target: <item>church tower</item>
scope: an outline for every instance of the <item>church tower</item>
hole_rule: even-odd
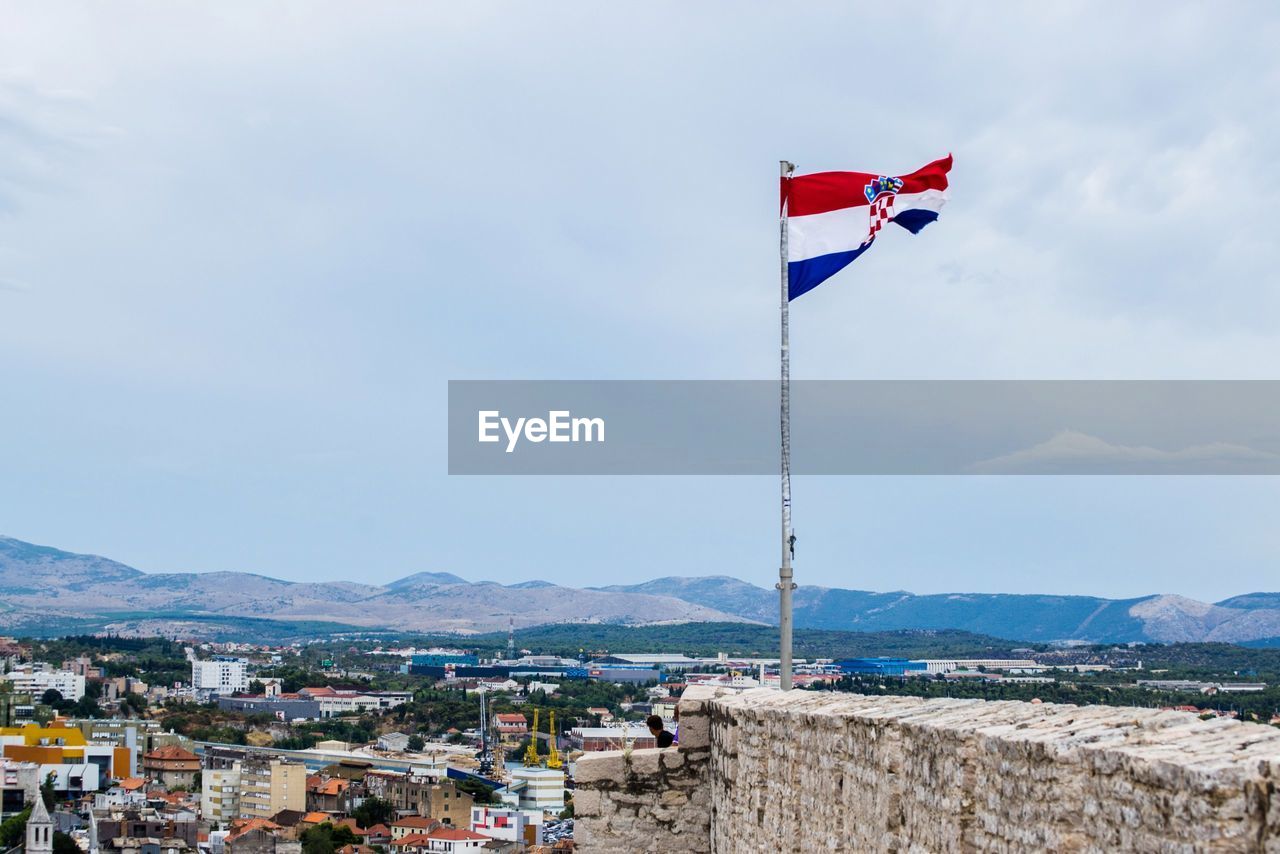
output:
[[[37,792],[34,805],[26,826],[26,837],[25,850],[26,854],[52,854],[54,825],[45,806],[42,794]]]

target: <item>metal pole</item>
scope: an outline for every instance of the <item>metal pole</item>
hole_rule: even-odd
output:
[[[791,517],[790,450],[789,297],[787,203],[785,193],[782,202],[780,221],[781,321],[780,431],[781,435],[781,534],[782,556],[777,587],[779,592],[780,666],[780,688],[784,691],[792,689],[792,593],[795,588],[791,563],[792,536]],[[780,173],[784,183],[795,170],[794,164],[780,160]]]

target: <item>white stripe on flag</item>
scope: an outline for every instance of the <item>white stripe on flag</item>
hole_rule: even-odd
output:
[[[869,233],[869,206],[864,205],[816,214],[788,218],[788,261],[801,261],[834,253],[852,251],[862,245]],[[910,209],[920,209],[939,212],[946,201],[946,191],[927,190],[921,193],[899,194],[894,198],[894,215]]]

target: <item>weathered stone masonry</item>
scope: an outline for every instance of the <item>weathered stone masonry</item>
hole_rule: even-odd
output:
[[[577,765],[576,835],[585,854],[621,852],[894,851],[910,852],[1127,851],[1171,852],[1240,851],[1280,853],[1280,732],[1272,727],[1144,709],[917,698],[760,690],[731,694],[691,687],[681,701],[680,749],[615,752],[584,757]]]

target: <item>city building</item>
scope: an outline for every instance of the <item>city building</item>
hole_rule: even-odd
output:
[[[247,674],[247,663],[245,659],[220,656],[209,660],[192,660],[192,685],[198,691],[203,691],[221,695],[247,692],[249,685]]]
[[[592,660],[588,665],[592,668],[624,668],[681,670],[699,666],[702,661],[679,654],[610,654]]]
[[[471,813],[471,829],[492,839],[521,843],[525,846],[543,844],[543,812],[535,810],[525,811],[516,809],[487,806],[474,806]]]
[[[158,781],[170,789],[181,787],[188,789],[194,786],[195,779],[201,769],[200,759],[195,753],[175,745],[171,745],[158,748],[143,754],[142,767],[144,776]]]
[[[92,809],[89,814],[89,838],[90,854],[166,854],[173,851],[195,851],[198,843],[199,819],[192,813],[171,816],[163,815],[153,808],[128,808]]]
[[[898,658],[882,657],[845,659],[835,662],[843,673],[884,676],[925,675],[928,671],[925,662]]]
[[[104,675],[102,668],[93,665],[91,659],[87,656],[80,656],[74,659],[70,659],[62,662],[61,669],[83,676],[87,679],[93,679],[100,678]]]
[[[283,722],[299,720],[317,720],[321,718],[321,706],[318,701],[295,695],[255,696],[219,696],[216,701],[220,709],[247,714],[266,713]]]
[[[18,726],[28,723],[35,722],[35,704],[30,693],[15,691],[10,683],[0,680],[0,728]]]
[[[5,758],[45,765],[71,765],[90,762],[98,766],[100,779],[117,779],[134,775],[136,770],[137,750],[129,747],[88,742],[80,728],[59,719],[44,727],[34,724],[17,727],[0,728],[0,750]]]
[[[1017,670],[1024,673],[1041,671],[1045,668],[1030,659],[926,659],[913,662],[923,664],[927,673],[931,675],[941,673],[947,673],[959,670]]]
[[[561,812],[565,807],[565,775],[564,770],[533,767],[511,769],[511,782],[507,789],[509,793],[518,794],[518,808],[542,811]]]
[[[440,827],[428,833],[428,844],[426,851],[430,854],[455,854],[455,852],[482,851],[486,845],[492,841],[488,836],[466,829],[450,827]]]
[[[411,701],[414,694],[409,691],[353,691],[339,690],[327,687],[302,688],[297,694],[301,698],[318,702],[320,719],[352,714],[358,714],[368,711],[380,711],[395,708]]]
[[[441,826],[442,822],[427,815],[410,815],[398,819],[390,825],[392,845],[406,838],[414,836],[424,835],[431,830]]]
[[[144,753],[169,745],[175,745],[190,750],[194,747],[194,742],[186,736],[170,731],[165,731],[159,721],[140,719],[80,719],[70,721],[71,725],[77,726],[84,735],[87,741],[124,747]]]
[[[392,851],[398,854],[454,854],[454,852],[480,852],[492,841],[489,837],[469,830],[444,826],[439,826],[429,832],[409,835],[391,843]]]
[[[529,722],[523,714],[497,714],[495,717],[496,727],[500,736],[518,738],[529,734]]]
[[[39,799],[40,776],[39,772],[40,766],[34,763],[0,758],[0,822],[21,812],[34,799]]]
[[[410,661],[412,666],[424,667],[473,666],[479,663],[477,655],[458,650],[433,649],[426,652],[412,655]]]
[[[219,696],[217,701],[220,708],[243,713],[268,713],[282,721],[313,720],[392,709],[412,700],[412,692],[345,691],[326,687],[303,688],[295,694],[272,693],[249,696]]]
[[[633,666],[593,666],[586,668],[585,677],[599,681],[630,684],[644,684],[650,682],[656,682],[661,680],[661,674],[660,670]],[[574,674],[566,672],[566,678],[573,678]]]
[[[121,780],[104,791],[100,791],[94,794],[93,808],[103,810],[114,808],[140,808],[147,805],[146,781],[142,778],[136,777],[130,777]]]
[[[380,750],[391,752],[402,752],[407,750],[410,738],[408,734],[396,732],[383,734],[379,736],[376,742],[376,748]]]
[[[57,692],[63,700],[78,701],[85,696],[85,676],[68,671],[55,669],[46,664],[19,664],[1,678],[9,681],[14,692],[29,695],[37,702],[51,689]]]
[[[201,816],[210,823],[225,827],[240,816],[240,764],[236,763],[229,767],[217,768],[205,768],[202,772],[201,807]]]
[[[240,762],[240,817],[268,819],[282,810],[306,810],[306,768],[302,763],[272,758],[252,757]]]
[[[234,825],[224,839],[224,854],[301,854],[302,843],[287,833],[278,825],[266,820],[256,818],[251,820],[242,820]]]
[[[370,794],[391,802],[400,814],[428,817],[459,826],[467,826],[474,798],[459,789],[453,781],[438,775],[398,774],[378,773],[367,775],[366,782]],[[396,824],[392,824],[393,836],[396,831]]]
[[[336,813],[348,811],[349,799],[347,795],[350,784],[348,780],[337,777],[324,778],[316,775],[306,777],[306,809],[310,811],[332,812]]]
[[[570,730],[570,744],[576,748],[588,752],[625,749],[628,745],[634,749],[645,749],[657,747],[656,740],[643,723],[626,723],[621,725],[601,727],[577,727]]]
[[[88,762],[67,764],[41,764],[39,771],[39,776],[42,782],[51,785],[55,797],[60,801],[77,799],[98,789],[101,781],[106,781],[100,775],[100,765]]]

